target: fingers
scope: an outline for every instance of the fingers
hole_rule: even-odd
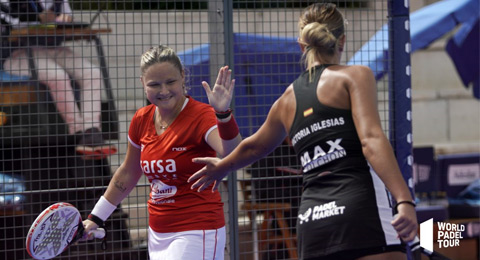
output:
[[[406,231],[407,230],[399,232],[398,233],[398,237],[402,239],[402,241],[407,242],[407,243],[413,240],[417,234],[416,230],[412,229],[414,230]]]
[[[202,164],[207,164],[212,162],[212,158],[210,157],[196,157],[198,158],[194,158],[193,157],[192,162]]]
[[[82,241],[86,241],[93,240],[95,237],[94,232],[84,232],[82,239]]]
[[[405,235],[401,237],[403,241],[408,243],[409,242],[413,241],[417,235],[417,231],[416,230],[412,230],[411,232],[406,235]]]
[[[234,83],[234,80],[231,79],[232,73],[232,72],[229,68],[228,70],[228,66],[224,66],[226,67],[225,76],[225,80],[222,85],[226,88],[229,93],[231,93],[232,84]]]
[[[404,222],[404,219],[402,218],[397,214],[398,215],[395,215],[393,220],[391,222],[392,225],[395,229],[400,228],[400,224],[401,226]]]
[[[404,216],[397,215],[393,221],[391,223],[394,228],[397,232],[399,238],[400,238],[405,242],[409,242],[413,240],[417,234],[417,226],[416,222]]]
[[[218,188],[221,182],[219,181],[215,181],[215,184],[212,188],[212,192],[213,192],[217,190],[218,190]]]
[[[224,66],[220,68],[219,71],[215,85],[219,85],[224,87],[230,93],[232,93],[231,90],[234,84],[234,80],[231,79],[232,75],[232,71],[230,70],[228,66]]]
[[[206,167],[203,167],[202,169],[198,171],[188,178],[187,183],[193,182],[194,181],[198,179],[203,176],[206,172]],[[192,189],[195,188],[198,181],[192,185]]]
[[[196,189],[200,192],[204,190],[213,185],[212,192],[214,192],[218,187],[219,181],[215,180],[217,179],[215,172],[215,168],[217,163],[220,159],[216,157],[201,157],[199,158],[192,158],[192,162],[196,163],[205,164],[205,166],[201,169],[188,178],[187,182],[189,183],[196,180],[196,182],[191,185],[191,189]]]
[[[88,219],[87,219],[82,222],[82,223],[84,226],[84,230],[82,236],[79,240],[79,242],[81,242],[91,240],[95,238],[94,232],[91,232],[98,228],[98,225],[97,225],[92,221]]]
[[[235,81],[235,79],[233,79],[232,81],[231,79],[231,82],[230,86],[228,90],[229,94],[230,95],[232,96],[234,91]]]
[[[200,192],[204,190],[209,186],[210,186],[211,182],[212,181],[208,180],[206,176],[201,176],[193,185],[192,183],[191,189],[193,190],[197,189],[198,192]]]
[[[209,84],[207,82],[203,81],[202,84],[203,87],[208,97],[211,93],[211,90]]]
[[[210,178],[207,176],[203,176],[195,182],[191,187],[191,189],[197,189],[198,192],[201,192],[205,190],[209,187],[212,186],[211,192],[214,192],[219,189],[218,188],[221,182],[214,179]]]
[[[227,74],[229,74],[224,72],[227,71],[228,71],[228,66],[224,66],[220,68],[219,71],[216,82],[216,84],[220,85],[224,85],[225,81],[227,77],[226,73]]]
[[[211,186],[214,181],[209,179],[207,180],[205,176],[203,179],[199,180],[200,181],[205,180],[198,189],[197,191],[200,192],[206,189],[210,186]]]

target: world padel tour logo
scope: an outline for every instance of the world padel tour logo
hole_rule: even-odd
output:
[[[436,222],[437,228],[437,233],[435,238],[434,235],[434,228],[433,219],[430,219],[420,224],[420,246],[429,251],[433,252],[434,243],[437,243],[439,248],[445,248],[456,247],[460,246],[460,242],[463,237],[463,233],[465,230],[465,224],[455,224],[443,222]]]

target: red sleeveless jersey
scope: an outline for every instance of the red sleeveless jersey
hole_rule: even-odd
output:
[[[190,176],[205,165],[192,163],[192,159],[196,157],[216,157],[216,152],[206,143],[206,137],[216,126],[216,119],[214,111],[211,106],[188,97],[186,104],[175,120],[161,135],[157,135],[154,124],[155,105],[150,105],[139,109],[134,116],[129,127],[129,142],[134,146],[142,150],[140,162],[143,172],[151,184],[150,197],[148,201],[149,225],[154,231],[163,233],[193,230],[218,229],[225,225],[222,202],[218,191],[212,193],[210,189],[199,192],[190,189],[191,184],[186,182]]]

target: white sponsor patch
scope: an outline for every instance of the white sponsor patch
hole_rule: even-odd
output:
[[[153,202],[156,203],[161,200],[171,197],[175,195],[177,191],[177,187],[168,185],[157,179],[156,179],[152,181],[151,186],[151,193]]]

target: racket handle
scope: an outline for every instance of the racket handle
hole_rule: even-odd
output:
[[[415,236],[414,240],[413,240],[409,242],[408,243],[408,244],[412,251],[415,250],[419,249],[420,247],[420,242],[418,236]]]
[[[420,241],[418,237],[419,236],[415,236],[415,238],[411,241],[407,243],[411,251],[415,251],[420,249],[420,250],[428,255],[430,255],[432,252],[429,251],[420,247]],[[395,218],[397,215],[396,213],[393,217]]]
[[[101,228],[97,228],[97,229],[89,231],[88,234],[93,234],[95,238],[100,239],[104,238],[106,233],[105,230],[106,229]]]

